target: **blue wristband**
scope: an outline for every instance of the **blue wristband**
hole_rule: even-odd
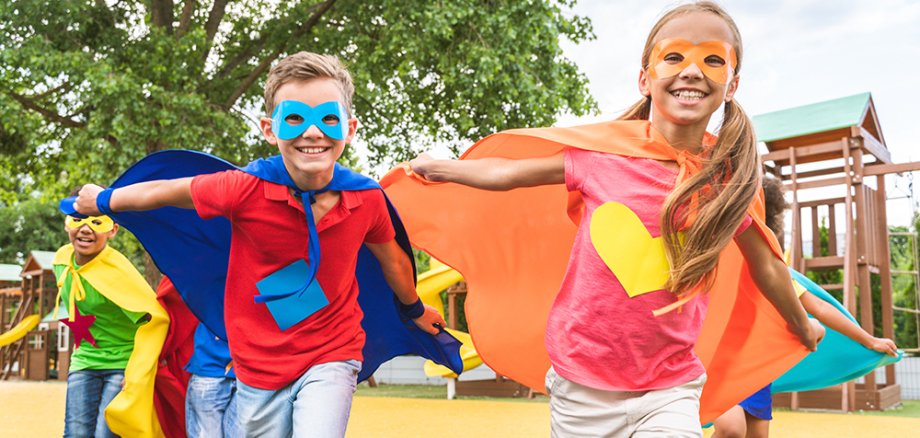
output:
[[[408,304],[399,303],[399,313],[408,318],[413,320],[422,316],[425,312],[425,307],[420,297],[417,301],[412,304]]]
[[[115,189],[111,188],[106,188],[97,195],[96,204],[98,210],[104,215],[111,215],[113,212],[110,207],[110,200],[113,193]]]

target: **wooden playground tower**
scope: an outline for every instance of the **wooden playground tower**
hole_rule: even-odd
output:
[[[21,282],[18,286],[12,285],[0,290],[0,332],[5,332],[18,324],[27,317],[34,314],[42,316],[53,310],[57,289],[52,267],[53,252],[32,251],[20,273]],[[21,378],[27,380],[48,380],[51,376],[50,371],[54,368],[65,371],[68,367],[70,345],[64,344],[64,354],[57,354],[61,347],[57,321],[46,324],[41,324],[22,338],[8,345],[0,347],[0,380],[6,380],[10,378]],[[59,379],[66,379],[66,372],[57,374]]]
[[[889,242],[886,209],[885,175],[920,170],[920,162],[893,164],[882,133],[870,93],[856,95],[757,116],[753,118],[759,141],[766,143],[768,151],[762,158],[767,171],[782,179],[792,197],[791,266],[802,273],[813,272],[842,271],[842,283],[821,285],[826,290],[843,291],[843,304],[859,321],[863,329],[873,334],[878,323],[884,337],[893,338],[893,309]],[[884,383],[877,381],[875,372],[865,376],[862,384],[851,382],[822,390],[775,395],[776,406],[845,410],[883,410],[900,402],[900,386],[896,383],[894,364],[884,369]],[[803,245],[803,221],[811,225],[811,257],[805,257]],[[878,275],[881,287],[880,303],[873,303],[871,290],[872,274]],[[826,218],[828,249],[822,255],[820,218]],[[836,196],[803,201],[803,192],[815,193],[819,189],[818,198],[834,191]],[[872,308],[877,304],[881,306],[881,321],[874,321]],[[843,242],[838,242],[838,235],[844,235]]]

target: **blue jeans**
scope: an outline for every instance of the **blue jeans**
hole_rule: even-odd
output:
[[[88,437],[103,438],[117,437],[109,428],[105,420],[104,411],[107,406],[121,390],[124,377],[124,369],[113,370],[86,370],[72,371],[68,373],[65,415],[65,426],[64,437],[84,438]]]
[[[282,389],[276,390],[264,390],[248,386],[241,381],[238,382],[238,408],[240,423],[246,436],[265,438],[285,438],[289,437],[306,438],[327,438],[344,437],[361,362],[353,360],[320,364],[310,368],[298,379]]]
[[[236,379],[225,377],[208,377],[193,374],[189,380],[186,396],[186,421],[187,437],[192,438],[235,438],[243,436],[238,421],[236,395]]]

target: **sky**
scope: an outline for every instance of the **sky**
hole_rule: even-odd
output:
[[[894,162],[920,161],[920,125],[917,121],[920,87],[920,0],[878,0],[873,2],[850,0],[749,1],[728,0],[719,2],[735,20],[742,34],[744,49],[740,86],[735,98],[750,116],[871,91],[881,128]],[[576,63],[590,81],[589,88],[599,105],[601,116],[581,118],[562,116],[557,125],[566,126],[612,118],[640,98],[636,84],[641,53],[647,34],[660,15],[681,2],[650,0],[580,0],[570,13],[592,19],[596,39],[575,45],[567,40],[563,45],[565,55]],[[901,199],[888,201],[889,225],[907,225],[912,215],[910,201]],[[886,182],[889,197],[904,196],[908,186],[908,177],[889,176]],[[913,175],[920,187],[920,171]],[[914,188],[916,202],[920,188]],[[828,197],[818,192],[815,197]]]

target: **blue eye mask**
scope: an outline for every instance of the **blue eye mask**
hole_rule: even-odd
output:
[[[272,116],[272,128],[277,137],[283,140],[290,140],[302,135],[311,126],[316,126],[328,137],[338,140],[344,140],[349,132],[347,123],[348,117],[345,107],[338,101],[331,101],[320,104],[314,108],[302,102],[291,100],[286,100],[279,103],[274,110]]]

